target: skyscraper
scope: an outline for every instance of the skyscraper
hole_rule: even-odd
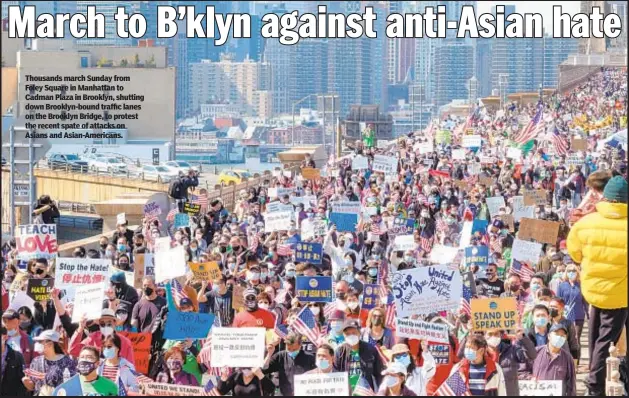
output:
[[[114,16],[119,7],[124,7],[127,14],[130,14],[132,10],[132,1],[76,1],[76,12],[87,15],[88,6],[94,6],[97,13],[104,14],[105,22],[105,38],[82,38],[76,40],[76,44],[80,46],[90,46],[94,45],[111,46],[132,46],[135,40],[129,36],[129,38],[122,38],[117,34],[116,23]]]
[[[579,41],[575,38],[554,38],[551,36],[545,36],[543,40],[544,45],[543,56],[543,79],[541,83],[544,88],[553,88],[557,87],[559,75],[559,65],[567,59],[569,55],[577,53]]]
[[[446,40],[435,50],[434,63],[435,86],[434,87],[434,104],[438,107],[443,105],[455,99],[466,99],[468,95],[467,85],[468,81],[474,74],[474,48],[472,44],[466,44],[462,41]]]

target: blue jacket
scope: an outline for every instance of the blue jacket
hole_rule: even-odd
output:
[[[580,283],[575,283],[574,287],[568,282],[566,281],[559,284],[556,294],[559,297],[563,299],[565,303],[566,314],[566,318],[571,321],[584,320],[585,318],[585,311],[586,303],[581,292]]]

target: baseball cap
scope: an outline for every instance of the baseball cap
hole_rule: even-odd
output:
[[[361,328],[359,322],[355,319],[349,319],[347,320],[346,320],[343,326],[343,331],[344,331],[349,328],[354,328],[360,331]]]
[[[405,366],[398,362],[394,362],[389,364],[387,368],[382,372],[382,375],[393,374],[401,374],[405,376],[407,375],[407,369]]]
[[[345,312],[340,310],[335,310],[330,314],[329,319],[330,321],[335,320],[344,320],[345,318]]]
[[[559,250],[563,250],[567,248],[567,245],[566,240],[562,240],[559,244]]]
[[[396,344],[392,347],[391,354],[393,356],[404,353],[408,353],[410,351],[408,346],[407,345],[402,343],[397,343],[399,344]]]
[[[559,323],[558,323],[551,326],[550,331],[551,333],[559,330],[563,330],[566,333],[568,333],[567,329],[563,324]]]
[[[51,341],[56,342],[58,343],[60,339],[60,336],[58,332],[51,330],[46,330],[42,332],[32,340],[37,341]]]
[[[192,302],[189,298],[185,297],[180,300],[179,307],[189,306],[193,306],[193,304]]]
[[[120,271],[113,273],[110,278],[110,281],[113,283],[121,283],[126,282],[124,271]]]
[[[249,288],[245,290],[244,289],[243,296],[245,298],[252,295],[256,297],[257,297],[258,294],[256,289],[252,288]]]
[[[8,309],[2,314],[2,318],[5,319],[10,320],[19,319],[19,315],[16,311],[12,309]]]
[[[110,317],[115,318],[115,313],[112,309],[106,308],[108,309],[103,309],[101,314],[101,318],[106,317]]]

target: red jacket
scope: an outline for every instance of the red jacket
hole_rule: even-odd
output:
[[[35,353],[33,349],[33,343],[31,339],[27,333],[20,329],[19,328],[20,340],[20,347],[23,358],[26,366],[30,367],[31,360],[38,356],[40,354]]]
[[[100,349],[102,348],[103,338],[101,332],[97,331],[91,334],[86,338],[81,341],[83,334],[82,332],[76,331],[72,337],[69,344],[68,353],[74,357],[78,357],[82,348],[85,346],[93,346]],[[135,366],[133,348],[130,340],[126,337],[120,334],[119,335],[121,342],[119,357],[124,358]]]

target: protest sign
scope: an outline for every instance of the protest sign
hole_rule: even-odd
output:
[[[137,371],[146,375],[149,371],[149,365],[151,346],[152,335],[148,332],[144,333],[139,333],[120,331],[117,333],[128,338],[131,342],[131,344],[134,353],[135,367]]]
[[[331,202],[332,213],[356,214],[360,214],[362,206],[360,201],[354,201],[343,200]]]
[[[183,208],[183,212],[191,217],[200,215],[201,210],[201,205],[199,204],[189,202],[185,202]]]
[[[430,341],[440,343],[449,343],[448,334],[448,326],[444,324],[431,323],[420,320],[402,319],[396,317],[396,336]]]
[[[266,212],[268,213],[285,212],[293,212],[294,210],[293,204],[289,203],[288,204],[284,204],[279,201],[275,201],[267,204],[266,208]]]
[[[294,188],[290,187],[291,188],[281,187],[276,187],[272,188],[268,188],[268,194],[270,198],[279,198],[284,196],[285,195],[290,195],[294,192]]]
[[[321,178],[320,171],[319,169],[311,168],[305,168],[301,169],[302,178],[309,180],[318,180]]]
[[[219,267],[217,262],[213,262],[197,263],[189,262],[188,265],[190,269],[194,276],[194,280],[199,281],[211,281],[220,278],[221,274]]]
[[[293,218],[293,211],[280,211],[272,213],[264,213],[265,225],[265,232],[272,232],[284,230],[288,230],[290,225]]]
[[[447,130],[441,130],[436,134],[435,139],[436,144],[441,144],[445,143],[446,144],[450,144],[451,142],[451,131]]]
[[[144,383],[139,385],[141,395],[148,396],[202,396],[207,395],[204,391],[203,387],[162,383]]]
[[[463,149],[453,149],[452,152],[452,159],[455,160],[465,160],[465,150]]]
[[[496,163],[496,161],[495,157],[491,156],[484,156],[482,155],[479,157],[481,164],[492,164]]]
[[[476,295],[477,293],[475,279],[476,279],[474,274],[471,270],[462,274],[463,284],[468,287],[471,291],[473,295]]]
[[[480,174],[482,170],[482,165],[479,163],[469,163],[467,168],[470,175],[474,176]]]
[[[444,310],[453,310],[459,307],[462,285],[459,271],[451,270],[444,266],[429,266],[414,269],[399,271],[392,274],[391,279],[391,284],[396,306],[398,317],[403,318],[417,314],[427,314]]]
[[[29,278],[29,274],[25,272],[18,271],[16,274],[14,279],[9,288],[9,292],[12,293],[20,291],[22,291],[24,286],[26,285],[27,281]]]
[[[354,214],[340,213],[334,213],[334,212],[330,214],[330,224],[336,225],[337,231],[342,232],[352,232],[356,231],[356,229],[358,222],[358,215]]]
[[[28,225],[18,225],[18,235],[15,237],[17,253],[17,259],[25,261],[36,258],[43,258],[50,259],[56,257],[58,248],[57,241],[57,228],[55,224],[28,224]]]
[[[309,221],[303,220],[301,226],[301,235],[303,240],[313,239],[317,236],[321,236],[325,235],[326,231],[326,224],[324,220],[313,220]]]
[[[316,204],[317,199],[315,195],[309,195],[305,196],[290,196],[289,198],[289,202],[293,205],[303,204],[304,208],[304,210],[308,210],[314,206],[311,205]],[[285,211],[290,210],[292,210],[292,208],[290,209],[286,207],[285,206]],[[267,212],[269,212],[268,207],[267,208]]]
[[[55,273],[55,285],[57,289],[61,290],[65,300],[71,302],[75,296],[76,287],[83,285],[96,284],[107,282],[110,275],[110,268],[111,260],[107,259],[73,258],[58,258]]]
[[[420,143],[416,144],[417,147],[420,155],[432,153],[434,150],[434,145],[432,141],[427,141],[429,142]]]
[[[352,166],[351,166],[353,170],[361,170],[368,169],[368,158],[364,156],[358,155],[352,161]]]
[[[318,243],[299,242],[295,246],[295,262],[305,262],[315,264],[322,264],[322,253],[323,251],[322,244]]]
[[[563,391],[562,380],[518,380],[519,394],[521,396],[563,396]]]
[[[188,214],[184,213],[177,213],[175,214],[174,223],[174,227],[175,229],[188,227],[190,222],[190,217]]]
[[[474,234],[479,231],[483,235],[487,233],[487,230],[489,222],[486,220],[474,219],[472,223],[472,228],[471,233]]]
[[[506,206],[505,201],[503,196],[498,196],[496,197],[490,197],[486,198],[486,203],[491,216],[492,217],[494,217],[499,214],[500,208],[505,208]]]
[[[566,160],[566,164],[569,166],[581,166],[584,162],[584,160],[582,156],[578,153],[572,153],[567,155]]]
[[[536,265],[539,259],[541,252],[542,244],[535,242],[530,242],[517,238],[516,238],[513,243],[511,255],[511,258],[534,266]]]
[[[414,235],[400,235],[395,237],[393,250],[402,251],[413,250],[418,246],[415,242]]]
[[[134,271],[133,286],[137,289],[141,289],[143,281],[145,274],[145,253],[137,253],[134,257]]]
[[[509,232],[514,232],[515,230],[514,223],[514,219],[513,215],[508,215],[504,214],[504,215],[499,216],[502,221],[503,221],[507,226],[508,224]]]
[[[490,176],[483,175],[479,175],[478,178],[478,183],[487,187],[491,186],[493,184],[494,180],[494,178]]]
[[[161,215],[162,211],[161,207],[159,205],[156,201],[152,201],[145,204],[143,210],[144,216],[147,220],[148,219],[154,218],[160,215]]]
[[[520,227],[518,233],[518,238],[527,241],[534,240],[541,243],[547,243],[552,245],[556,245],[559,231],[560,223],[558,222],[534,219],[526,218],[522,218],[520,222]]]
[[[154,256],[155,264],[155,280],[157,284],[166,280],[176,278],[185,275],[186,271],[185,251],[183,246],[176,246],[178,247],[157,252]]]
[[[209,332],[213,325],[215,319],[215,315],[195,312],[182,312],[177,310],[172,296],[170,283],[166,283],[166,291],[168,306],[168,316],[165,323],[163,335],[164,339],[176,340],[197,339],[203,339],[207,337]]]
[[[404,235],[408,235],[413,233],[414,229],[415,219],[405,218],[398,217],[393,220],[393,225],[389,228],[388,232],[390,236]]]
[[[473,222],[467,221],[463,223],[463,226],[461,230],[459,244],[459,249],[463,249],[471,244],[471,239],[473,226]]]
[[[484,269],[488,266],[489,250],[487,246],[472,246],[465,248],[465,262],[468,269],[475,265],[479,267],[484,273]]]
[[[535,206],[525,206],[523,196],[513,196],[511,205],[513,210],[513,217],[515,222],[519,222],[521,218],[525,217],[528,218],[534,218]]]
[[[480,148],[481,146],[482,139],[480,135],[464,135],[466,136],[462,136],[462,142],[461,146],[465,148]]]
[[[265,327],[241,327],[237,328],[223,327],[217,327],[212,329],[212,340],[211,351],[212,349],[211,364],[212,367],[222,367],[224,366],[238,368],[249,368],[262,367],[264,363],[265,337]]]
[[[507,150],[506,157],[514,160],[517,161],[521,160],[522,156],[522,150],[518,148],[509,147]]]
[[[362,299],[362,303],[361,308],[364,310],[369,310],[375,307],[377,303],[376,302],[379,296],[379,291],[380,287],[376,284],[364,284],[363,289]]]
[[[84,396],[79,374],[75,374],[75,375],[54,389],[51,396]]]
[[[72,314],[72,323],[78,323],[81,319],[84,314],[88,320],[92,320],[99,319],[102,313],[102,309],[104,296],[105,287],[104,283],[84,285],[76,287],[75,299],[74,300],[74,308]]]
[[[373,172],[381,172],[385,174],[392,174],[397,173],[398,160],[396,157],[380,155],[374,155],[372,167]]]
[[[571,150],[576,151],[586,151],[587,149],[587,140],[583,139],[572,138],[571,141]]]
[[[243,296],[244,292],[244,288],[238,284],[237,284],[233,286],[232,301],[232,309],[237,312],[241,311],[244,307],[244,300]]]
[[[472,299],[470,303],[473,326],[473,331],[483,331],[495,329],[504,330],[515,329],[518,324],[518,317],[517,302],[515,297],[510,297],[506,298]]]
[[[428,343],[428,350],[432,355],[437,365],[450,363],[450,344],[438,344]]]
[[[296,276],[295,286],[296,294],[300,301],[309,302],[332,302],[332,277],[328,276],[315,276],[311,277],[305,276]]]
[[[431,263],[436,264],[448,264],[453,262],[455,258],[459,251],[459,248],[455,247],[451,247],[440,245],[434,245],[430,254],[429,259]]]
[[[27,286],[27,295],[35,301],[39,301],[48,300],[50,297],[50,293],[54,287],[54,278],[45,278],[41,279],[29,278]]]
[[[155,258],[153,253],[145,253],[144,256],[144,272],[145,276],[155,276]]]
[[[12,309],[16,311],[20,308],[24,306],[30,308],[32,313],[34,310],[34,306],[35,300],[29,296],[25,291],[18,290],[10,297],[9,301],[9,305],[8,309]]]
[[[294,396],[323,396],[327,397],[334,396],[350,396],[349,387],[349,378],[347,372],[334,372],[330,373],[296,374],[294,377]]]
[[[469,185],[467,181],[465,180],[455,180],[453,181],[456,187],[463,191],[467,191],[469,189]]]
[[[524,204],[526,206],[542,206],[548,203],[547,192],[542,189],[540,190],[525,190],[523,198]]]
[[[127,220],[126,219],[126,214],[124,213],[121,213],[117,214],[117,223],[118,225],[122,225],[126,224]]]

